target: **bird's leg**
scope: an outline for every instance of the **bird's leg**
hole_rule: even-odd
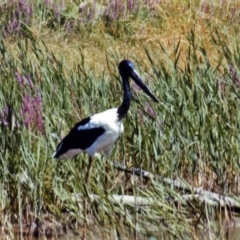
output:
[[[105,184],[106,190],[110,185],[109,174],[111,169],[110,168],[108,160],[108,156],[106,159],[105,166]]]
[[[85,181],[87,185],[88,183],[89,177],[90,175],[91,167],[93,159],[90,155],[89,158],[89,160],[86,174]]]
[[[85,240],[87,231],[87,205],[86,198],[83,203],[84,213],[84,227],[83,232],[82,239]],[[93,159],[90,155],[89,158],[89,160],[87,168],[86,176],[85,177],[85,182],[87,186],[89,180],[91,169],[91,167]]]
[[[84,199],[83,204],[83,208],[84,222],[83,229],[82,240],[85,240],[86,239],[87,229],[87,204],[86,199]]]

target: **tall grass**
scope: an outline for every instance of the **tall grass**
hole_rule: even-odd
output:
[[[128,2],[116,7],[118,1],[106,2],[92,2],[80,5],[80,11],[76,10],[78,5],[71,2],[39,1],[13,1],[0,4],[0,22],[3,33],[0,38],[0,137],[0,182],[1,206],[0,221],[3,238],[13,237],[14,230],[18,229],[21,237],[24,234],[36,236],[42,232],[56,237],[68,229],[81,236],[83,223],[88,223],[87,236],[102,238],[144,239],[156,238],[173,239],[224,238],[224,233],[218,225],[223,225],[227,216],[203,204],[182,205],[181,193],[159,182],[146,183],[141,179],[132,178],[113,169],[109,173],[110,186],[105,184],[105,157],[95,158],[89,185],[85,184],[84,180],[88,158],[84,153],[73,160],[55,161],[51,157],[58,142],[69,130],[74,123],[87,116],[119,105],[122,99],[122,91],[117,66],[126,52],[117,47],[126,44],[125,49],[130,49],[126,55],[136,62],[138,70],[159,99],[161,104],[153,104],[132,84],[134,100],[129,113],[124,121],[125,133],[114,149],[109,161],[124,163],[128,166],[140,167],[153,173],[171,178],[182,179],[193,185],[225,194],[239,195],[239,110],[240,59],[238,38],[234,31],[237,24],[236,12],[237,2],[229,4],[223,13],[223,6],[214,3],[210,5],[203,1],[194,4],[185,0],[181,5],[178,1],[155,2],[151,1]],[[131,194],[155,199],[155,205],[150,207],[130,206],[111,203],[111,194]],[[173,39],[166,30],[169,26],[165,21],[171,19],[177,30],[181,21],[186,24],[181,37]],[[187,17],[175,19],[170,10],[177,6],[185,12]],[[52,47],[57,40],[68,38],[69,49],[59,43],[57,47]],[[86,215],[77,195],[86,201],[90,210]],[[98,54],[85,54],[89,47],[85,41],[89,41]],[[108,49],[105,42],[106,35],[110,36],[112,47]],[[92,201],[89,194],[99,195],[99,201]],[[158,38],[159,31],[164,31],[165,36],[163,40]],[[232,27],[226,30],[229,18],[232,22]],[[174,204],[170,199],[179,199],[179,205]],[[206,36],[199,35],[203,25]],[[219,22],[222,15],[221,29],[214,22]],[[92,64],[99,58],[101,63]],[[119,36],[125,44],[120,45]],[[34,224],[38,226],[41,231],[37,231]],[[103,39],[97,41],[95,35]],[[141,33],[139,25],[144,26]],[[75,41],[82,41],[78,46]],[[166,41],[167,35],[171,45]],[[102,51],[107,48],[107,54]]]

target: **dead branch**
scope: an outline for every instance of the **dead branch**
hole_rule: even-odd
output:
[[[125,166],[120,164],[114,163],[113,166],[115,169],[127,173],[155,182],[161,182],[170,185],[176,189],[184,191],[186,193],[190,193],[181,196],[182,200],[188,202],[196,200],[200,203],[204,203],[213,206],[226,207],[236,212],[240,213],[240,198],[237,196],[229,196],[205,190],[202,188],[197,188],[190,185],[183,181],[179,181],[166,178],[160,176],[156,176],[149,172],[139,168],[135,168],[129,169]],[[129,200],[130,196],[126,198],[122,197],[121,201],[126,203],[134,201],[141,205],[142,202],[151,204],[154,202],[153,199],[139,199],[133,196],[132,195],[133,199]],[[176,198],[174,201],[178,201]]]

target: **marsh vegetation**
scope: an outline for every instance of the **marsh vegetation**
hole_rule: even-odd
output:
[[[3,0],[0,4],[0,153],[0,220],[2,239],[10,239],[18,234],[20,239],[26,236],[67,237],[69,233],[89,239],[224,239],[228,237],[228,226],[234,222],[239,213],[227,207],[211,206],[196,199],[186,203],[182,197],[183,191],[161,181],[148,180],[118,171],[112,167],[108,177],[112,184],[105,185],[105,157],[95,158],[89,183],[84,182],[88,157],[83,154],[71,160],[57,161],[51,157],[59,141],[77,121],[93,114],[119,105],[122,99],[122,88],[117,66],[124,57],[135,61],[138,71],[161,102],[155,105],[132,84],[133,100],[130,111],[124,121],[125,133],[116,145],[111,155],[110,161],[123,164],[129,168],[135,167],[144,169],[155,175],[184,182],[194,187],[232,197],[239,202],[240,110],[240,50],[239,45],[240,5],[238,0],[227,1],[153,0],[120,1],[36,0]],[[154,204],[145,206],[112,202],[113,195],[142,197],[153,200]],[[98,197],[92,201],[92,195]]]

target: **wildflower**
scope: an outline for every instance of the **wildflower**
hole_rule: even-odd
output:
[[[229,68],[230,76],[236,86],[240,87],[240,80],[237,75],[237,73],[233,66],[234,65],[229,65]]]
[[[23,92],[21,113],[23,121],[23,124],[30,130],[36,129],[42,133],[44,133],[43,109],[43,103],[41,93],[39,88],[33,84],[31,77],[31,76],[28,72],[26,75],[22,75],[18,72],[16,70],[15,74],[15,78],[21,88],[22,92]],[[29,92],[30,90],[31,94]],[[28,86],[29,88],[26,87]]]
[[[22,23],[27,24],[28,24],[33,14],[33,5],[29,5],[31,4],[24,0],[18,0],[16,7],[14,1],[10,2],[12,3],[14,8],[15,8],[12,14],[8,23],[5,27],[4,36],[6,37],[12,35],[19,34],[21,31],[21,27]]]
[[[23,118],[23,122],[26,127],[30,130],[36,129],[40,131],[42,133],[44,133],[44,129],[43,112],[43,104],[41,94],[38,90],[35,97],[27,93],[24,94],[22,101],[22,108],[21,113]]]
[[[2,110],[0,112],[0,121],[2,125],[7,126],[9,125],[9,117],[11,114],[11,109],[7,106]]]
[[[150,105],[151,104],[147,103],[146,104],[145,110],[151,117],[156,118],[156,113]]]

